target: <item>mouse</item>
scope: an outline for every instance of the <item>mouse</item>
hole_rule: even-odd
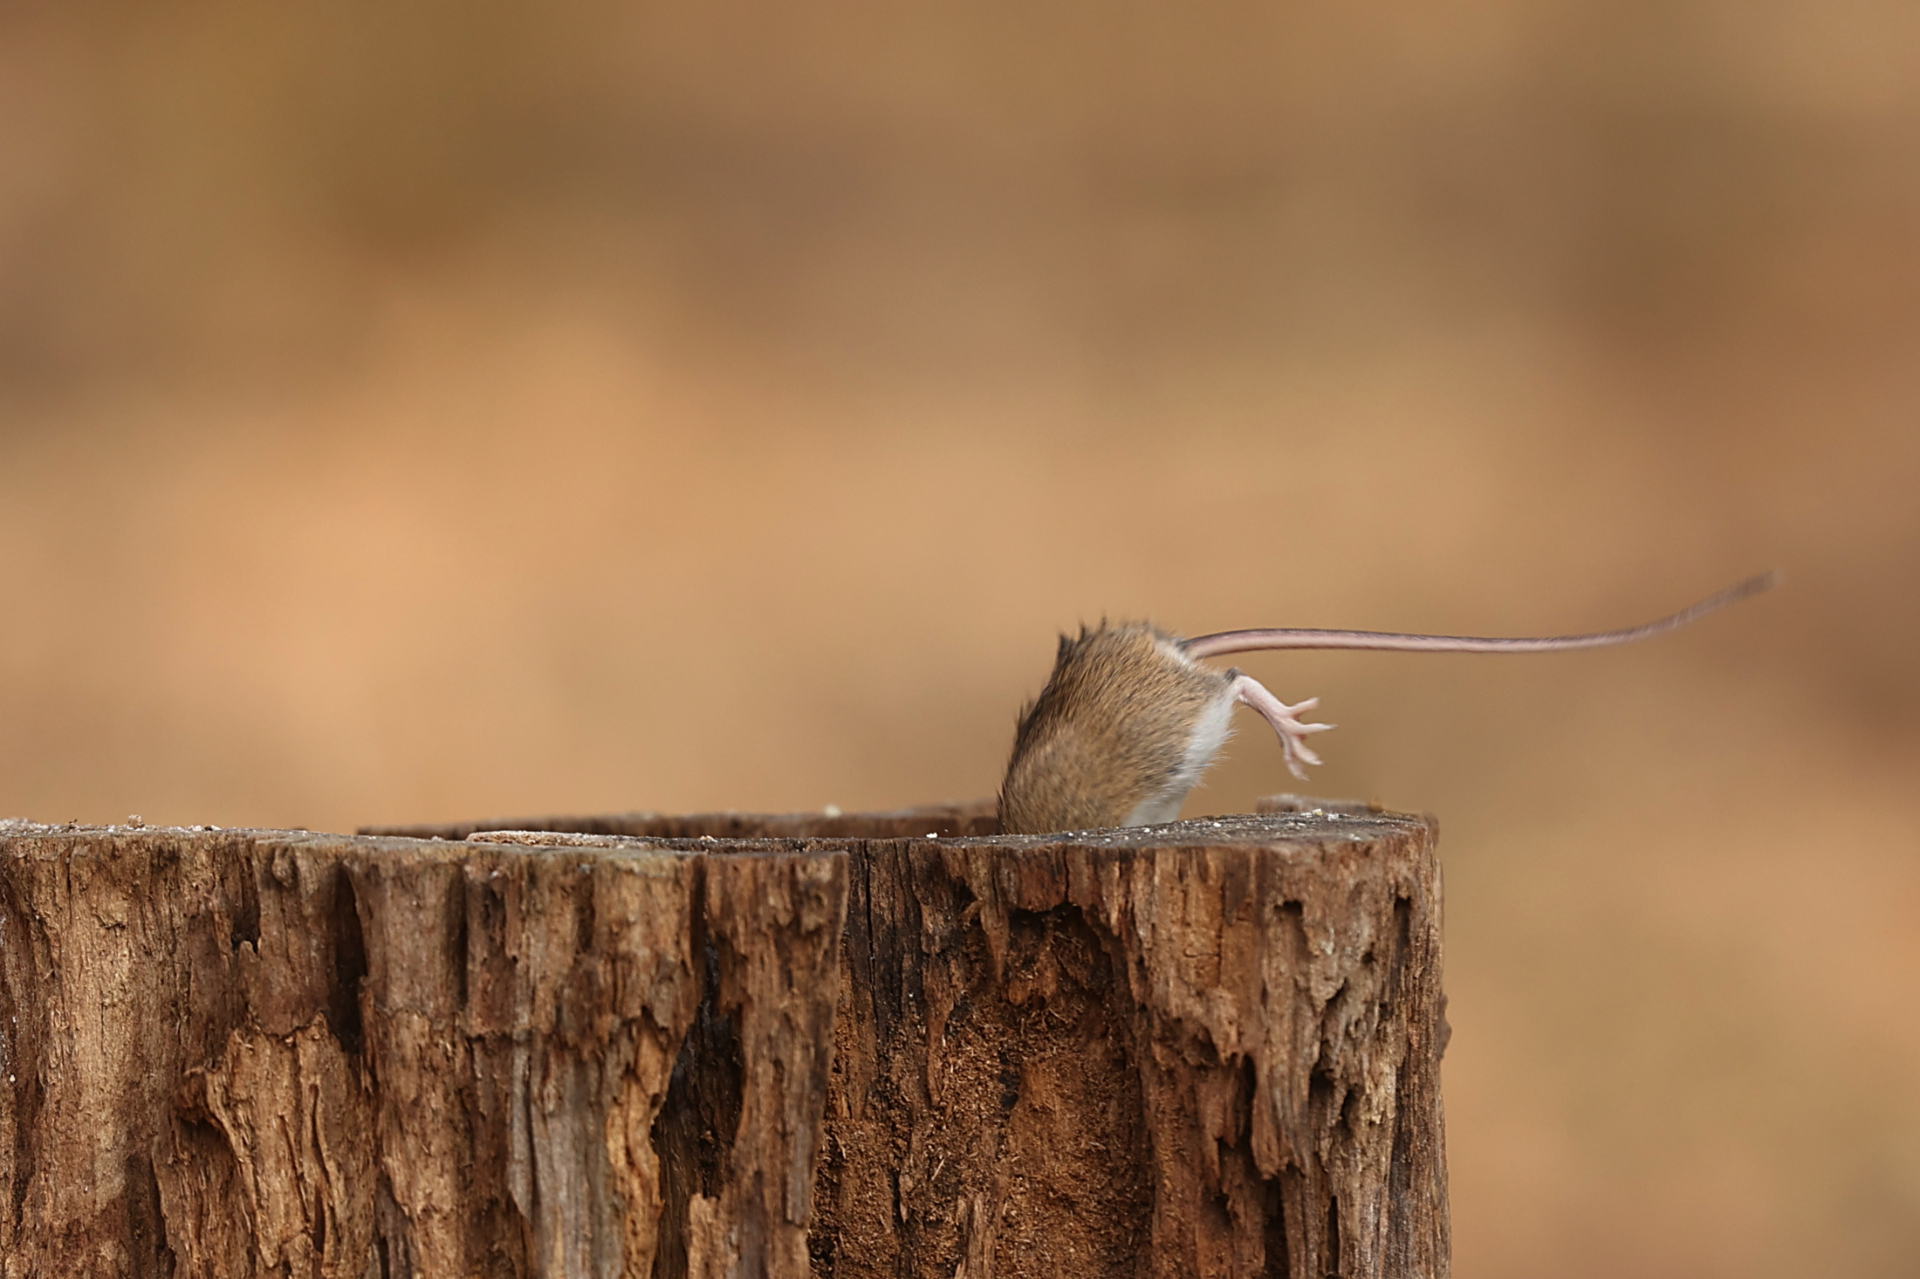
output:
[[[1185,797],[1225,745],[1237,707],[1253,709],[1276,731],[1289,772],[1306,781],[1306,766],[1323,763],[1306,739],[1334,726],[1300,720],[1319,703],[1317,698],[1286,704],[1244,671],[1202,665],[1208,659],[1244,652],[1290,649],[1348,649],[1464,653],[1550,652],[1617,645],[1665,634],[1777,584],[1777,573],[1754,576],[1668,616],[1616,630],[1535,638],[1504,638],[1296,628],[1233,630],[1184,639],[1146,622],[1102,623],[1061,637],[1052,673],[1039,695],[1022,709],[998,801],[1002,834],[1027,834],[1149,825],[1176,820]]]

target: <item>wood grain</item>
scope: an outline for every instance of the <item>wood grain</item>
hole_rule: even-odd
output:
[[[1292,811],[1136,830],[1025,838],[969,835],[978,805],[878,815],[726,816],[715,839],[685,819],[659,819],[660,836],[603,829],[626,819],[570,819],[571,829],[414,838],[0,823],[0,1011],[7,1085],[0,1091],[0,1252],[6,1275],[1060,1276],[1444,1276],[1447,1272],[1438,883],[1431,821],[1370,812]]]

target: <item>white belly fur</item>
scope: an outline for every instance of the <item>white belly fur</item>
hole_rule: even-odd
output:
[[[1236,703],[1223,687],[1222,695],[1199,716],[1189,739],[1181,766],[1173,779],[1165,789],[1139,804],[1128,816],[1123,825],[1131,827],[1174,821],[1187,794],[1231,735],[1231,720]]]

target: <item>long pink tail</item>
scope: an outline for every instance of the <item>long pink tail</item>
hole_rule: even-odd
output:
[[[1362,649],[1400,651],[1510,653],[1556,651],[1596,647],[1639,641],[1677,629],[1707,614],[1775,586],[1779,575],[1770,571],[1745,580],[1672,615],[1627,628],[1586,634],[1531,638],[1495,638],[1342,630],[1283,628],[1240,630],[1216,633],[1179,641],[1184,654],[1197,659],[1258,650],[1301,649]]]

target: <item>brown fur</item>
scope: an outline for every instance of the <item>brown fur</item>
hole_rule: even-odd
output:
[[[999,800],[1001,825],[1005,833],[1035,833],[1120,826],[1142,803],[1176,785],[1185,764],[1191,728],[1206,706],[1223,696],[1223,674],[1181,662],[1162,651],[1158,642],[1171,638],[1143,623],[1111,625],[1103,621],[1096,629],[1083,628],[1078,638],[1061,637],[1055,668],[1039,697],[1023,709]]]

